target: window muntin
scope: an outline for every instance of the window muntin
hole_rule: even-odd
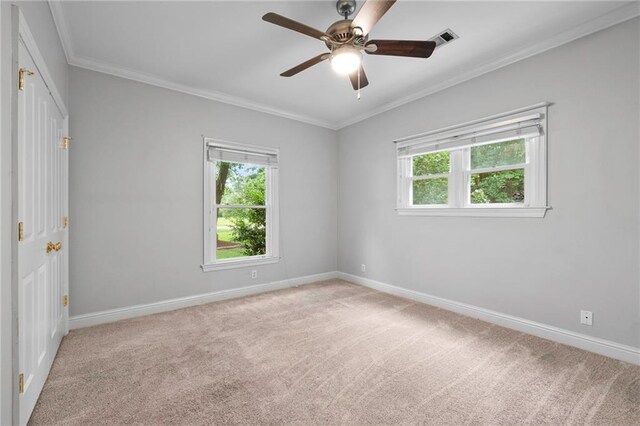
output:
[[[403,139],[397,142],[398,162],[398,213],[405,214],[484,216],[502,216],[543,217],[546,210],[546,104],[469,123]]]
[[[204,270],[224,269],[274,261],[278,259],[278,212],[277,191],[278,157],[277,150],[254,146],[215,141],[205,138],[205,243]]]

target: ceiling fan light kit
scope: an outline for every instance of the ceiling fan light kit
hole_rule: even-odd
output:
[[[362,63],[363,52],[374,55],[396,56],[422,58],[429,58],[436,47],[436,42],[432,40],[421,41],[407,40],[369,40],[369,33],[373,27],[391,7],[397,0],[366,0],[353,20],[348,17],[355,12],[356,6],[355,0],[338,0],[336,4],[336,10],[344,19],[335,22],[324,32],[315,29],[272,12],[265,14],[263,20],[323,41],[330,52],[318,55],[282,73],[282,77],[290,77],[329,58],[332,67],[337,73],[348,75],[354,89],[358,91],[369,84]]]
[[[342,75],[347,75],[357,71],[362,61],[362,55],[361,51],[354,47],[349,45],[344,45],[333,50],[330,56],[330,62],[334,71]]]

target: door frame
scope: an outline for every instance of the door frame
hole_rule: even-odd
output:
[[[1,150],[2,158],[10,157],[10,164],[3,160],[0,169],[2,173],[0,180],[2,191],[0,201],[1,235],[10,235],[11,239],[3,237],[1,249],[3,254],[0,269],[2,276],[2,284],[0,290],[0,317],[3,321],[0,330],[3,344],[0,349],[0,424],[16,424],[20,423],[18,381],[19,373],[18,317],[19,313],[18,288],[18,172],[19,168],[18,157],[18,49],[21,40],[31,56],[55,103],[62,113],[64,130],[68,136],[69,113],[29,27],[18,6],[1,2],[0,20],[2,20],[0,40],[2,51],[11,53],[0,58],[0,70],[2,99],[7,99],[6,94],[10,93],[9,102],[3,100],[1,106],[0,128],[2,143]],[[69,307],[64,312],[64,334],[68,333]],[[64,294],[68,294],[69,282],[67,278],[64,283]],[[9,276],[7,269],[10,269],[10,284],[6,280]],[[68,190],[67,192],[67,209],[68,213]],[[10,134],[10,140],[4,138]],[[11,256],[4,255],[9,251]],[[11,169],[8,174],[6,168]]]
[[[0,292],[0,420],[1,424],[13,424],[18,415],[17,348],[17,312],[14,297],[17,287],[17,269],[13,268],[17,253],[17,203],[13,200],[17,190],[13,169],[17,162],[17,153],[15,149],[17,138],[17,76],[18,34],[19,12],[16,6],[0,1],[0,39],[2,55],[0,57],[0,103],[0,169],[2,173],[0,177],[1,189],[0,232],[2,236],[0,249],[2,253],[0,267],[2,278]]]

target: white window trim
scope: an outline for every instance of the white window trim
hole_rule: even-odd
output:
[[[252,267],[270,264],[278,263],[280,259],[279,254],[279,213],[278,166],[266,166],[266,199],[264,208],[267,208],[267,254],[258,256],[220,260],[215,259],[216,249],[212,243],[211,232],[216,232],[217,228],[214,179],[215,179],[215,163],[208,161],[208,147],[212,144],[225,148],[243,150],[263,154],[275,155],[279,158],[279,149],[253,145],[244,144],[203,137],[203,173],[204,183],[203,188],[204,192],[203,203],[203,235],[204,245],[203,249],[204,255],[201,267],[204,272]]]
[[[405,216],[452,216],[475,217],[519,217],[542,218],[550,207],[547,206],[547,131],[547,108],[550,104],[546,102],[469,122],[395,140],[398,149],[397,168],[397,214]],[[411,181],[415,179],[411,172],[411,157],[400,156],[400,150],[418,146],[430,145],[436,147],[443,141],[441,150],[447,150],[446,143],[455,143],[457,135],[481,134],[497,124],[516,122],[533,116],[540,116],[540,135],[528,138],[527,151],[528,162],[521,167],[511,165],[494,169],[525,168],[525,204],[471,204],[467,192],[467,184],[460,182],[460,178],[467,182],[471,173],[468,166],[470,147],[450,147],[450,172],[441,176],[449,178],[449,205],[435,205],[413,206],[411,196]],[[426,177],[416,177],[421,180]]]

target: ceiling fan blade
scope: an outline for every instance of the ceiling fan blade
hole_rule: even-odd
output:
[[[351,27],[359,27],[363,30],[363,35],[367,35],[373,27],[381,18],[393,5],[396,0],[366,0],[365,2],[352,22]]]
[[[330,55],[326,53],[318,55],[280,74],[281,76],[286,77],[290,77],[308,68],[321,62],[329,57]]]
[[[372,40],[367,42],[365,51],[369,54],[376,55],[384,55],[423,58],[429,58],[432,54],[436,46],[436,42],[432,41],[395,40]],[[374,47],[373,45],[377,46],[375,50],[368,50]]]
[[[360,74],[360,82],[359,87],[362,88],[366,87],[369,83],[366,74],[362,65],[361,63],[359,70]],[[349,76],[351,82],[354,90],[358,90],[358,71],[351,73]]]
[[[298,32],[317,39],[321,39],[321,37],[328,37],[328,35],[323,32],[310,27],[275,13],[269,12],[262,17],[263,20],[270,23]]]

